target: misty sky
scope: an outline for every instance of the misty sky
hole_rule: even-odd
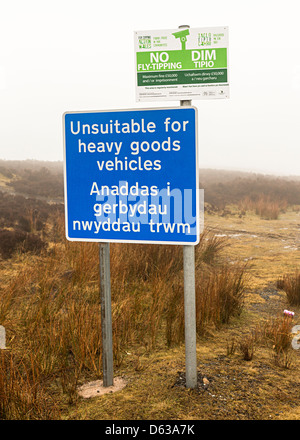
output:
[[[183,24],[193,27],[229,26],[229,66],[230,100],[193,100],[193,105],[198,107],[200,164],[204,168],[219,168],[271,173],[282,175],[300,175],[300,138],[299,121],[300,75],[299,45],[300,41],[299,16],[296,0],[254,0],[247,2],[236,0],[192,1],[184,2],[177,0],[154,0],[150,2],[113,0],[109,2],[90,0],[81,1],[73,0],[0,0],[0,158],[14,160],[27,159],[50,160],[63,160],[62,114],[66,111],[99,110],[161,107],[173,107],[180,104],[173,101],[137,103],[135,95],[134,56],[133,32],[139,30],[174,29]]]

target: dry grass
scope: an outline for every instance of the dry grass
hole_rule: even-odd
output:
[[[10,351],[1,352],[0,373],[0,419],[58,419],[62,410],[68,412],[68,406],[77,402],[77,385],[86,380],[100,378],[102,374],[101,322],[99,286],[99,245],[91,243],[69,243],[62,237],[63,229],[62,220],[56,219],[52,234],[56,243],[39,256],[16,255],[14,260],[20,269],[3,284],[0,295],[1,324],[6,327]],[[142,347],[147,353],[161,347],[174,346],[182,341],[184,335],[182,247],[153,245],[113,244],[111,248],[111,276],[114,358],[115,367],[120,368],[130,347]],[[196,268],[197,333],[202,336],[210,327],[217,328],[242,311],[245,273],[245,266],[226,266],[222,261],[221,252],[227,244],[222,237],[217,238],[206,230],[195,250]]]
[[[247,361],[251,361],[253,358],[255,346],[255,338],[253,334],[253,333],[250,334],[240,340],[239,346],[240,352],[241,352],[243,356],[243,360]]]
[[[286,368],[290,368],[292,364],[291,358],[292,344],[291,346],[292,337],[293,317],[286,315],[282,316],[272,317],[264,321],[257,324],[255,328],[248,333],[243,335],[238,338],[232,338],[227,341],[226,356],[233,356],[238,350],[242,355],[243,360],[248,361],[252,360],[256,349],[259,346],[263,346],[271,348],[272,357],[276,365]]]
[[[293,274],[288,274],[277,280],[277,287],[285,291],[288,300],[290,305],[300,305],[300,274],[298,270]]]
[[[293,325],[292,318],[288,316],[278,317],[269,320],[262,325],[261,330],[261,334],[263,338],[270,341],[275,352],[278,353],[285,351],[291,347],[291,341],[292,337],[291,330]]]
[[[274,220],[278,219],[280,212],[284,211],[287,207],[287,201],[280,199],[273,199],[269,196],[261,194],[253,199],[248,196],[244,197],[239,204],[240,209],[245,212],[249,211],[253,211],[259,216],[264,219],[270,220]]]

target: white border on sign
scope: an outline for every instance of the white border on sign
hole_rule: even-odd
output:
[[[64,193],[65,215],[65,233],[67,240],[75,242],[95,242],[102,243],[100,242],[123,243],[150,244],[189,245],[197,245],[200,240],[200,204],[199,195],[200,191],[199,186],[198,141],[198,109],[194,106],[175,106],[173,107],[143,108],[125,109],[100,110],[87,111],[89,110],[81,111],[67,111],[63,113],[63,134],[64,156]],[[128,112],[132,112],[164,110],[182,110],[191,109],[191,108],[195,110],[195,128],[196,166],[196,237],[196,241],[192,242],[165,241],[147,240],[124,240],[113,239],[71,238],[68,234],[68,218],[67,199],[68,201],[67,192],[67,181],[66,158],[66,144],[65,121],[65,117],[67,114],[98,113]]]

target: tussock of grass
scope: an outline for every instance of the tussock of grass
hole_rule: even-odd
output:
[[[284,211],[287,207],[287,201],[284,199],[275,198],[264,194],[259,195],[252,198],[248,196],[246,196],[239,202],[239,206],[241,210],[245,212],[248,211],[253,211],[259,216],[264,219],[269,220],[274,220],[278,219],[280,212]]]
[[[291,274],[285,275],[281,278],[277,280],[277,287],[285,291],[288,300],[290,305],[300,305],[300,274],[298,270],[293,274]]]

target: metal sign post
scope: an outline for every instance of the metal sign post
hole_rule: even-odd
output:
[[[196,313],[195,290],[195,253],[193,245],[183,245],[184,293],[184,302],[185,324],[185,345],[186,367],[186,388],[196,388],[197,384],[197,366],[196,343]],[[180,101],[180,106],[191,106],[191,100]]]
[[[185,324],[185,345],[186,367],[186,388],[196,388],[197,384],[197,366],[196,343],[196,319],[195,296],[195,263],[194,246],[190,245],[183,245],[184,275],[184,302]]]
[[[196,311],[195,288],[195,253],[194,246],[190,245],[183,245],[184,287],[184,302],[185,324],[185,345],[186,367],[186,388],[196,388],[197,384],[197,365],[196,342]],[[176,34],[179,35],[183,45],[182,50],[185,50],[186,35],[189,33],[189,26],[184,25],[179,27],[179,29],[183,29]],[[192,101],[190,100],[180,100],[180,106],[192,106]]]
[[[101,310],[102,345],[103,369],[103,386],[106,387],[113,386],[113,355],[112,332],[111,298],[110,268],[110,243],[99,243],[100,278]]]

